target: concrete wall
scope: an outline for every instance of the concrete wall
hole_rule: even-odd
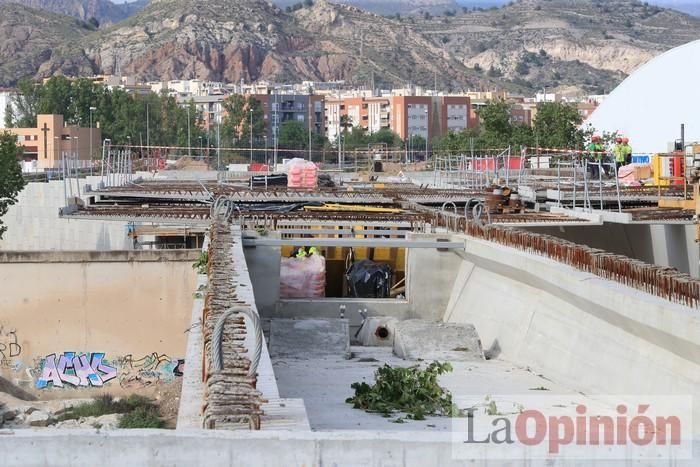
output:
[[[695,277],[700,277],[700,247],[695,241],[695,227],[691,225],[669,224],[664,225],[638,224],[621,224],[608,223],[599,226],[546,227],[530,228],[526,229],[558,237],[574,242],[635,258],[651,264],[674,267]]]
[[[700,312],[576,270],[550,260],[491,243],[469,239],[445,316],[445,322],[474,323],[485,349],[494,348],[499,358],[529,367],[548,378],[571,387],[590,396],[622,394],[671,394],[700,396]],[[700,405],[695,403],[695,426],[700,426]]]
[[[44,397],[81,397],[92,388],[101,384],[111,393],[134,392],[161,382],[173,380],[178,360],[184,357],[192,303],[192,292],[196,289],[195,274],[191,266],[200,252],[188,250],[170,251],[152,250],[148,251],[83,252],[5,252],[0,255],[0,280],[3,292],[0,296],[0,374],[15,383]],[[62,355],[74,362],[66,352],[87,353],[88,373],[95,373],[100,379],[91,384],[84,378],[77,382],[75,376],[59,379],[62,389],[51,383],[45,388],[41,387],[53,363],[59,368]],[[104,353],[105,368],[100,368],[94,353]]]
[[[407,279],[407,300],[334,298],[318,299],[279,299],[280,255],[280,247],[256,247],[243,249],[253,284],[257,306],[263,318],[292,318],[313,317],[338,318],[340,304],[346,305],[346,317],[350,322],[351,328],[359,325],[362,319],[357,310],[366,310],[370,316],[391,316],[399,319],[418,318],[440,320],[444,313],[456,275],[462,260],[449,251],[439,251],[435,249],[409,249],[406,257]],[[416,235],[412,237],[427,240],[450,237],[445,235]]]
[[[91,220],[72,220],[59,218],[59,208],[65,207],[64,188],[64,181],[51,181],[47,183],[28,183],[18,197],[18,203],[12,206],[2,220],[8,229],[0,240],[0,250],[110,250],[131,249],[132,244],[127,235],[126,224],[122,222]],[[81,194],[86,181],[81,178],[80,183]],[[99,177],[91,178],[95,187]],[[73,191],[78,192],[73,179]]]
[[[0,430],[0,465],[7,467],[22,466],[84,466],[97,465],[105,467],[131,465],[162,466],[182,466],[205,465],[209,467],[269,467],[292,466],[321,467],[340,466],[385,467],[465,466],[536,467],[552,467],[578,465],[609,467],[654,466],[692,467],[698,464],[696,459],[679,459],[671,452],[668,459],[655,460],[645,459],[612,460],[606,459],[574,460],[560,457],[527,459],[494,459],[490,460],[454,459],[452,438],[449,433],[369,431],[311,432],[269,431],[246,432],[238,431],[122,430],[118,431],[58,430],[19,430],[9,433]],[[699,443],[693,440],[693,451],[696,457],[700,451]]]

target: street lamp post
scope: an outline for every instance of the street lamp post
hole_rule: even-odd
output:
[[[200,154],[200,159],[204,160],[203,159],[203,151],[202,140],[202,136],[197,137],[199,138]]]
[[[429,115],[427,107],[425,111],[426,119],[426,134],[425,155],[425,160],[427,163],[428,157],[428,145],[430,128],[429,121]]]
[[[79,152],[79,146],[78,141],[79,137],[74,135],[73,139],[74,145],[73,157],[75,161],[76,186],[77,188],[76,193],[77,197],[80,197],[79,176],[79,159],[80,161]]]
[[[220,145],[221,147],[220,140],[220,132],[221,110],[221,104],[218,104],[217,107],[217,171],[221,171],[221,160]]]
[[[252,166],[253,160],[253,110],[252,107],[249,111],[250,115],[250,163]]]
[[[90,131],[89,139],[90,143],[90,171],[91,177],[93,174],[93,161],[94,157],[93,148],[93,111],[97,110],[95,106],[90,106],[89,109]]]
[[[190,121],[190,109],[188,104],[187,109],[187,123],[188,143],[187,142],[188,149],[188,156],[191,156],[190,151],[191,153],[191,142]]]

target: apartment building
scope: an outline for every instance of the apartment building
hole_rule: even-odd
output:
[[[295,121],[301,123],[307,131],[310,127],[312,132],[318,135],[324,135],[324,122],[325,118],[324,97],[319,95],[287,94],[274,93],[276,94],[256,94],[252,96],[262,105],[268,141],[273,144],[282,124],[287,121]]]
[[[24,161],[28,163],[35,163],[38,170],[45,169],[60,168],[62,155],[75,155],[84,163],[91,160],[90,148],[92,143],[93,155],[98,154],[101,143],[101,128],[88,128],[65,124],[63,115],[51,115],[39,114],[37,118],[37,128],[0,128],[0,132],[7,131],[17,136],[18,143],[24,147]]]
[[[336,98],[329,97],[325,99],[325,133],[329,140],[334,141],[342,130],[340,123],[342,116],[347,116],[352,126],[364,128],[369,134],[375,133],[384,128],[390,128],[390,114],[391,102],[389,97],[359,96]]]

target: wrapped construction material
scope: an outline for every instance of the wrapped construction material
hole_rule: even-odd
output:
[[[349,291],[349,296],[357,298],[389,298],[390,292],[393,274],[392,269],[388,264],[375,262],[368,260],[364,260],[353,263],[347,270],[346,275]]]
[[[619,167],[618,176],[620,185],[625,186],[640,186],[643,181],[652,177],[652,169],[651,165],[643,164],[632,164]]]
[[[286,169],[288,177],[287,184],[288,188],[302,188],[313,189],[317,187],[318,181],[318,167],[312,162],[297,158],[289,160],[286,164]]]
[[[326,273],[325,257],[314,253],[313,255],[301,258],[281,258],[280,279],[280,298],[320,298],[325,297]]]

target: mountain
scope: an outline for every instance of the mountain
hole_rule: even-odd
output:
[[[498,9],[462,12],[452,17],[434,18],[415,22],[415,30],[443,45],[448,52],[467,66],[490,70],[509,81],[536,89],[570,87],[590,92],[609,92],[628,74],[653,57],[666,50],[700,38],[700,19],[672,10],[628,0],[518,0]]]
[[[442,14],[446,11],[457,10],[459,7],[455,0],[330,0],[336,3],[354,6],[373,13],[392,16],[397,14],[402,15],[407,15],[427,12],[431,14]],[[299,0],[274,0],[275,4],[282,7],[288,7],[300,3]]]
[[[86,54],[101,72],[113,73],[117,70],[148,80],[184,78],[194,77],[232,82],[268,79],[279,81],[342,79],[357,84],[367,84],[374,77],[376,84],[399,85],[409,82],[432,82],[436,74],[443,84],[496,85],[494,81],[469,69],[427,38],[416,32],[406,24],[352,7],[320,0],[312,5],[287,13],[278,7],[260,0],[239,0],[233,9],[229,0],[154,0],[148,7],[117,25],[98,31],[85,41],[83,47]]]
[[[94,18],[98,21],[100,25],[107,25],[116,23],[135,13],[144,7],[148,2],[148,0],[140,0],[130,3],[116,4],[109,0],[0,0],[0,3],[13,3],[20,4],[27,7],[73,17],[86,21]]]
[[[60,59],[61,67],[67,73],[76,74],[93,71],[87,60],[83,61],[84,56],[79,48],[71,48],[70,44],[77,44],[92,32],[87,24],[74,18],[31,9],[18,4],[11,3],[3,6],[3,13],[0,17],[0,33],[4,39],[0,43],[0,83],[9,84],[19,78],[28,75],[43,75],[42,68],[57,55],[74,58],[68,60]]]
[[[0,46],[0,85],[11,84],[21,76],[15,67],[41,78],[55,74],[124,73],[145,80],[193,78],[234,82],[266,79],[277,82],[307,80],[344,80],[353,85],[402,86],[409,83],[455,90],[500,88],[529,94],[544,87],[570,93],[595,93],[609,91],[638,66],[665,50],[700,37],[700,18],[631,0],[519,0],[500,8],[479,11],[456,9],[445,15],[382,16],[348,5],[321,0],[287,9],[262,0],[153,0],[148,6],[119,23],[90,32],[85,22],[9,5],[24,15],[24,21],[0,21],[0,33],[3,37],[22,38]],[[51,48],[44,37],[54,38]],[[37,33],[27,37],[26,29]]]

